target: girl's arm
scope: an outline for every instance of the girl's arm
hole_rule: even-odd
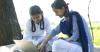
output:
[[[31,39],[29,35],[27,34],[32,34],[31,26],[31,22],[30,19],[26,22],[25,30],[23,35],[23,39]]]
[[[46,45],[50,39],[51,39],[55,36],[60,33],[60,29],[59,25],[54,29],[52,30],[50,34],[46,35],[41,43],[37,45],[39,50],[41,51],[39,52],[43,51],[43,49]]]
[[[73,25],[72,36],[68,39],[66,40],[69,41],[77,41],[77,40],[79,37],[79,31],[77,21],[77,19],[75,15],[74,14],[72,19],[73,21]]]

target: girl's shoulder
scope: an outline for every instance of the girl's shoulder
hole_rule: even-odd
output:
[[[26,23],[26,25],[31,25],[31,19],[28,19]]]
[[[48,21],[50,20],[46,17],[42,18],[45,20],[43,21]]]
[[[46,17],[42,18],[44,19],[44,23],[50,23],[50,20]]]
[[[70,17],[75,16],[81,16],[79,12],[77,11],[70,11],[69,14]]]

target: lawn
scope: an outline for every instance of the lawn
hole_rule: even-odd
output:
[[[94,40],[94,46],[96,47],[100,47],[100,23],[98,22],[93,22],[92,25],[93,29],[92,27],[93,30]]]

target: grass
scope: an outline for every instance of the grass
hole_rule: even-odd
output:
[[[100,23],[96,22],[93,22],[92,25],[93,29],[92,27],[93,30],[94,40],[94,46],[96,47],[100,47]]]

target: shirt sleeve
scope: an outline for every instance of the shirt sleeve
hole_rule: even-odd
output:
[[[72,36],[67,40],[71,41],[70,40],[74,41],[78,41],[77,40],[79,37],[79,31],[77,23],[77,20],[75,15],[74,14],[72,19],[73,21],[73,27]]]
[[[26,24],[26,31],[28,32],[29,31],[30,33],[31,29],[31,24],[30,19]]]
[[[46,34],[50,34],[51,32],[51,28],[50,21],[47,19],[44,20],[45,24],[45,28]]]
[[[60,25],[59,25],[54,29],[52,30],[50,35],[55,36],[60,33]]]
[[[25,30],[23,35],[23,39],[26,39],[30,38],[29,34],[32,34],[31,27],[31,23],[29,19],[26,23]]]

